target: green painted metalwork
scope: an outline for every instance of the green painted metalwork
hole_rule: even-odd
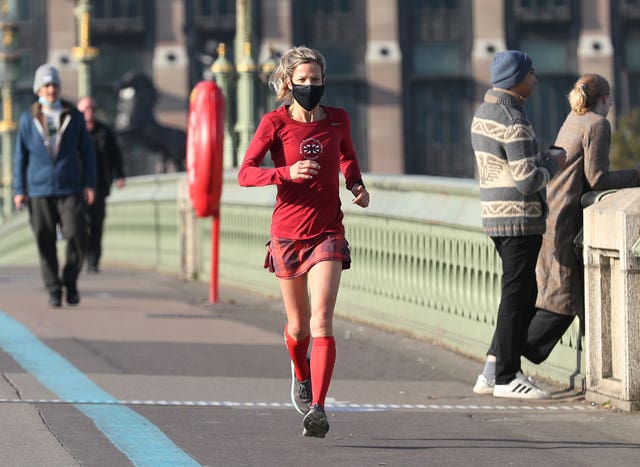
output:
[[[480,229],[478,192],[475,181],[424,177],[365,176],[373,204],[366,210],[352,206],[350,192],[343,190],[343,205],[347,235],[352,251],[352,268],[344,272],[336,313],[343,317],[433,340],[474,358],[483,359],[492,334],[500,295],[501,263],[490,240]],[[181,267],[179,215],[177,183],[185,174],[131,178],[125,190],[115,190],[109,201],[104,250],[104,264],[152,269],[177,275]],[[275,297],[280,294],[277,279],[263,268],[275,191],[274,187],[256,188],[239,188],[235,172],[226,172],[223,190],[221,213],[220,278],[223,284],[260,292]],[[538,366],[525,364],[526,371],[563,382],[579,381],[584,373],[581,359],[579,330],[577,320],[545,364]],[[24,212],[0,227],[0,264],[23,262],[26,255],[36,263],[35,245]],[[199,257],[199,280],[209,281],[210,235],[211,219],[198,219]]]
[[[236,61],[236,68],[238,77],[237,84],[237,121],[235,127],[238,137],[237,157],[235,161],[237,165],[240,165],[248,147],[256,127],[255,102],[257,68],[252,56],[252,52],[251,43],[248,41],[243,44],[242,52],[237,48],[238,59]]]
[[[37,264],[38,260],[37,248],[31,230],[27,210],[22,210],[6,220],[0,226],[0,265],[17,264]]]
[[[74,59],[76,60],[78,68],[78,95],[82,97],[85,96],[92,96],[92,84],[90,63],[100,54],[97,48],[90,45],[90,37],[91,15],[92,6],[90,0],[78,0],[77,5],[73,10],[77,20],[77,27],[78,45],[72,48],[71,52]]]
[[[109,199],[108,211],[103,242],[104,255],[108,257],[110,261],[121,264],[152,269],[173,274],[179,269],[178,242],[177,179],[184,174],[163,175],[138,177],[134,182],[128,182],[126,190],[114,190]]]
[[[224,97],[225,105],[229,106],[232,101],[232,87],[235,70],[234,66],[230,63],[226,56],[226,44],[220,43],[217,49],[218,57],[212,65],[211,68],[214,78]],[[225,115],[224,135],[223,158],[223,168],[228,169],[238,166],[234,152],[234,146],[237,138],[231,120],[232,116],[232,112],[226,110]]]
[[[0,216],[6,219],[10,218],[14,212],[13,199],[13,154],[17,125],[13,118],[13,101],[14,87],[17,80],[19,55],[18,48],[17,0],[3,1],[0,7],[0,30],[2,37],[0,44],[0,72],[2,107],[2,120],[0,120],[1,159],[0,168]]]

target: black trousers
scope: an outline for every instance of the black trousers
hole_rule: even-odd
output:
[[[572,323],[574,319],[574,316],[563,315],[542,309],[538,309],[529,325],[522,355],[533,363],[539,364],[545,361]],[[487,355],[496,355],[497,350],[495,337],[495,333]]]
[[[100,261],[102,250],[101,244],[103,233],[104,222],[106,215],[106,201],[104,196],[96,196],[93,204],[88,207],[87,209],[89,228],[89,233],[86,258],[88,267],[98,267]]]
[[[537,296],[537,288],[535,268],[542,240],[542,235],[513,237],[491,237],[502,260],[503,273],[501,297],[492,345],[495,341],[496,371],[496,384],[507,384],[515,378],[515,374],[521,370],[521,356],[523,352],[530,323],[536,313],[535,304]]]
[[[60,292],[63,285],[70,288],[75,288],[83,263],[86,246],[85,202],[82,194],[68,196],[32,198],[29,199],[29,209],[31,225],[38,247],[42,277],[46,288],[50,292]],[[56,243],[57,239],[56,224],[60,224],[62,235],[67,242],[66,249],[66,260],[60,277]]]

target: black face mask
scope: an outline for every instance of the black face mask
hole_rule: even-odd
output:
[[[324,90],[324,85],[314,86],[316,85],[301,85],[293,84],[292,93],[296,102],[309,112],[315,108],[319,103],[322,97]]]

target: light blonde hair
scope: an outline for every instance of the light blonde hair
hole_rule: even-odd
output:
[[[608,81],[603,77],[597,74],[585,74],[577,80],[569,94],[568,98],[571,109],[579,115],[583,115],[594,108],[599,100],[602,96],[609,95],[610,91],[610,87]]]
[[[276,99],[290,105],[293,101],[292,93],[286,84],[286,78],[291,79],[297,66],[309,63],[317,63],[321,69],[322,80],[324,81],[326,70],[326,65],[324,57],[320,52],[302,45],[293,48],[287,51],[282,57],[279,64],[273,72],[269,80],[269,85],[276,93]]]

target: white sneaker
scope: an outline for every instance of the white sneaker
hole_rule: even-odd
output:
[[[529,378],[528,378],[518,371],[514,380],[505,385],[495,384],[493,394],[494,397],[521,399],[550,399],[550,393],[540,388]]]
[[[482,374],[477,376],[477,380],[473,388],[473,392],[477,394],[489,395],[493,395],[495,383],[495,380],[489,380]]]

